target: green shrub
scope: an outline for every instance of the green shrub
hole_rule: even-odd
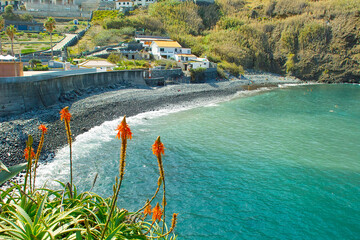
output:
[[[299,34],[299,40],[300,46],[302,49],[306,49],[306,48],[317,51],[321,51],[322,49],[326,48],[326,45],[329,39],[329,30],[327,26],[326,25],[315,22],[311,22],[311,23],[306,24],[301,30]]]
[[[27,13],[26,13],[22,15],[20,15],[20,20],[22,21],[29,22],[33,21],[33,16],[31,14]]]
[[[155,66],[164,66],[165,68],[166,69],[173,68],[177,66],[177,62],[172,60],[162,59],[160,60],[156,60],[155,62]]]
[[[276,1],[272,1],[269,5],[266,11],[267,15],[272,16],[286,17],[288,16],[302,14],[309,5],[306,0],[280,0]]]
[[[119,32],[120,33],[124,35],[133,36],[136,30],[134,27],[123,27],[125,28],[121,28]]]
[[[30,69],[26,66],[23,66],[23,71],[28,71]]]
[[[283,31],[281,35],[281,39],[280,40],[281,46],[285,52],[290,53],[294,53],[296,52],[298,48],[298,44],[297,33],[294,31],[289,30],[287,31]]]
[[[102,21],[107,18],[113,19],[114,18],[118,17],[119,14],[117,10],[96,10],[98,11],[93,11],[92,21]]]
[[[108,61],[115,64],[121,60],[121,58],[119,54],[117,54],[111,53],[107,59]]]
[[[48,65],[38,65],[35,67],[31,69],[34,71],[48,71],[49,69]]]
[[[22,49],[21,52],[23,54],[27,54],[32,53],[37,51],[34,49],[30,49],[32,48],[28,49]]]
[[[78,28],[76,25],[74,25],[69,29],[70,32],[74,32],[79,29]]]
[[[194,83],[200,83],[205,81],[205,76],[204,72],[206,71],[206,68],[203,68],[199,67],[201,68],[191,69],[190,70],[191,78],[191,82]]]
[[[175,1],[161,1],[163,2],[158,2],[149,6],[149,15],[156,18],[160,20],[165,24],[167,32],[171,34],[184,34],[182,33],[197,35],[201,32],[199,31],[204,28],[203,22],[201,18],[198,13],[199,7],[195,3],[188,1],[183,2],[183,3]]]
[[[245,24],[244,23],[244,22],[238,18],[234,17],[225,17],[220,20],[219,25],[222,29],[235,29]]]
[[[39,59],[32,59],[29,61],[29,66],[30,64],[31,68],[33,68],[38,65],[41,64],[41,60]]]
[[[218,64],[218,68],[225,70],[229,72],[233,75],[237,77],[238,76],[244,73],[244,70],[242,66],[241,65],[237,65],[234,63],[230,63],[226,61],[222,61],[222,62]]]
[[[220,78],[227,79],[227,76],[224,70],[223,69],[218,67],[217,69],[217,73]]]
[[[104,46],[108,45],[112,43],[118,43],[122,36],[121,32],[117,29],[111,29],[109,30],[105,30],[95,35],[93,39],[92,40],[95,46]]]
[[[128,69],[126,70],[137,69],[145,69],[150,67],[149,63],[147,61],[143,60],[122,60],[117,62],[118,66],[115,70],[123,70]]]
[[[295,54],[290,54],[287,56],[287,60],[285,64],[286,68],[286,72],[288,73],[292,73],[294,71],[295,67]]]

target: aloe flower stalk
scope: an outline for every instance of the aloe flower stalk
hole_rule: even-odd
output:
[[[100,239],[103,239],[110,220],[116,204],[118,196],[121,186],[124,174],[125,167],[126,163],[125,160],[126,156],[127,140],[132,138],[132,133],[129,127],[126,122],[126,117],[125,115],[121,123],[119,124],[117,129],[118,133],[115,138],[121,139],[120,159],[119,170],[119,180],[117,177],[116,180],[114,190],[114,194],[113,196],[112,203],[108,217],[106,222]]]
[[[44,140],[44,136],[47,131],[47,129],[45,125],[41,124],[39,127],[39,131],[40,129],[42,133],[35,157],[34,168],[33,186],[33,189],[35,189],[36,174],[37,166],[41,151],[43,146]]]
[[[170,230],[166,233],[161,235],[155,236],[146,236],[150,239],[157,239],[162,238],[168,235],[172,232],[173,232],[176,226],[177,222],[177,213],[173,213],[171,224],[171,226]],[[149,229],[145,235],[149,233],[152,228],[155,221],[160,218],[159,222],[161,220],[161,216],[162,212],[161,213],[161,208],[155,209],[156,207],[153,210],[153,221]],[[158,203],[157,206],[158,208]]]
[[[28,163],[27,162],[26,176],[25,174],[24,190],[22,191],[26,192],[27,182],[27,180],[30,173],[30,191],[31,189],[31,172],[32,160],[35,156],[35,154],[32,147],[33,139],[31,135],[28,136],[28,140],[26,143],[27,146],[26,147],[24,150],[24,156]]]
[[[163,166],[162,158],[161,154],[165,155],[164,154],[164,146],[160,139],[160,137],[159,135],[152,147],[153,154],[157,157],[158,164],[160,177],[162,181],[163,187],[163,197],[162,201],[163,211],[163,223],[162,232],[164,232],[165,222],[165,221],[166,216],[165,215],[166,199],[165,180],[165,176]]]
[[[65,127],[68,141],[69,146],[70,150],[70,186],[72,187],[73,174],[72,173],[72,142],[70,124],[71,115],[69,112],[69,107],[67,106],[60,111],[60,116],[61,116],[60,120],[62,121],[64,120]]]

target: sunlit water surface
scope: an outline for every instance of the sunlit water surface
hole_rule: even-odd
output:
[[[120,195],[119,206],[135,211],[155,192],[158,175],[157,162],[151,151],[151,146],[159,134],[166,147],[164,161],[166,175],[168,204],[167,211],[169,220],[172,212],[179,213],[177,233],[181,239],[360,239],[360,85],[311,85],[276,89],[246,96],[240,94],[232,100],[219,103],[204,103],[192,108],[179,107],[156,112],[145,113],[128,119],[134,138],[128,142],[127,161],[125,177]],[[115,138],[115,129],[120,120],[105,123],[76,138],[74,145],[74,180],[77,186],[83,190],[90,189],[95,173],[99,174],[94,191],[105,197],[112,195],[112,185],[118,172],[120,141]],[[68,148],[59,151],[54,161],[40,167],[40,183],[53,179],[68,181],[69,169]]]

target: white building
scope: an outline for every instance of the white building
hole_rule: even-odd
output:
[[[180,53],[181,53],[182,46],[177,42],[175,41],[153,41],[151,44],[150,49],[151,47],[151,52],[155,58],[156,59],[163,59],[161,58],[170,59],[175,59],[175,54]]]
[[[170,40],[172,41],[162,41],[164,40],[158,41],[157,40],[152,42],[150,46],[151,52],[155,58],[156,59],[163,59],[161,58],[169,59],[173,59],[179,61],[179,58],[181,61],[181,56],[176,57],[177,54],[187,54],[189,58],[191,54],[191,49],[189,48],[182,48],[182,46],[176,41]]]
[[[123,8],[132,7],[134,6],[134,2],[131,0],[116,0],[115,5],[116,3],[115,8],[118,9]]]
[[[115,67],[118,65],[111,63],[106,60],[86,60],[86,61],[78,65],[80,69],[81,68],[89,68],[98,69],[96,70],[100,72],[105,71],[110,71]]]
[[[133,0],[134,4],[134,5],[139,6],[147,6],[157,1],[155,0]]]
[[[189,62],[190,67],[194,69],[201,68],[209,68],[210,66],[210,61],[206,58],[196,58],[196,59]]]
[[[109,1],[115,1],[116,3],[115,9],[126,8],[130,8],[135,6],[139,6],[139,7],[143,6],[147,6],[157,1],[155,0],[101,0],[102,2]]]

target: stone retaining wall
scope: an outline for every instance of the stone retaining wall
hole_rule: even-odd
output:
[[[64,76],[40,75],[28,77],[10,77],[0,78],[0,117],[4,117],[13,114],[17,114],[41,107],[47,107],[55,104],[59,102],[59,98],[64,94],[76,90],[81,90],[98,87],[105,87],[117,84],[132,85],[140,85],[145,86],[146,84],[143,77],[143,70],[132,70],[130,71],[117,71],[76,74]]]
[[[182,69],[178,68],[180,69],[169,69],[165,70],[159,69],[154,70],[153,68],[151,71],[151,78],[164,78],[165,80],[178,78],[183,76],[183,73]]]

